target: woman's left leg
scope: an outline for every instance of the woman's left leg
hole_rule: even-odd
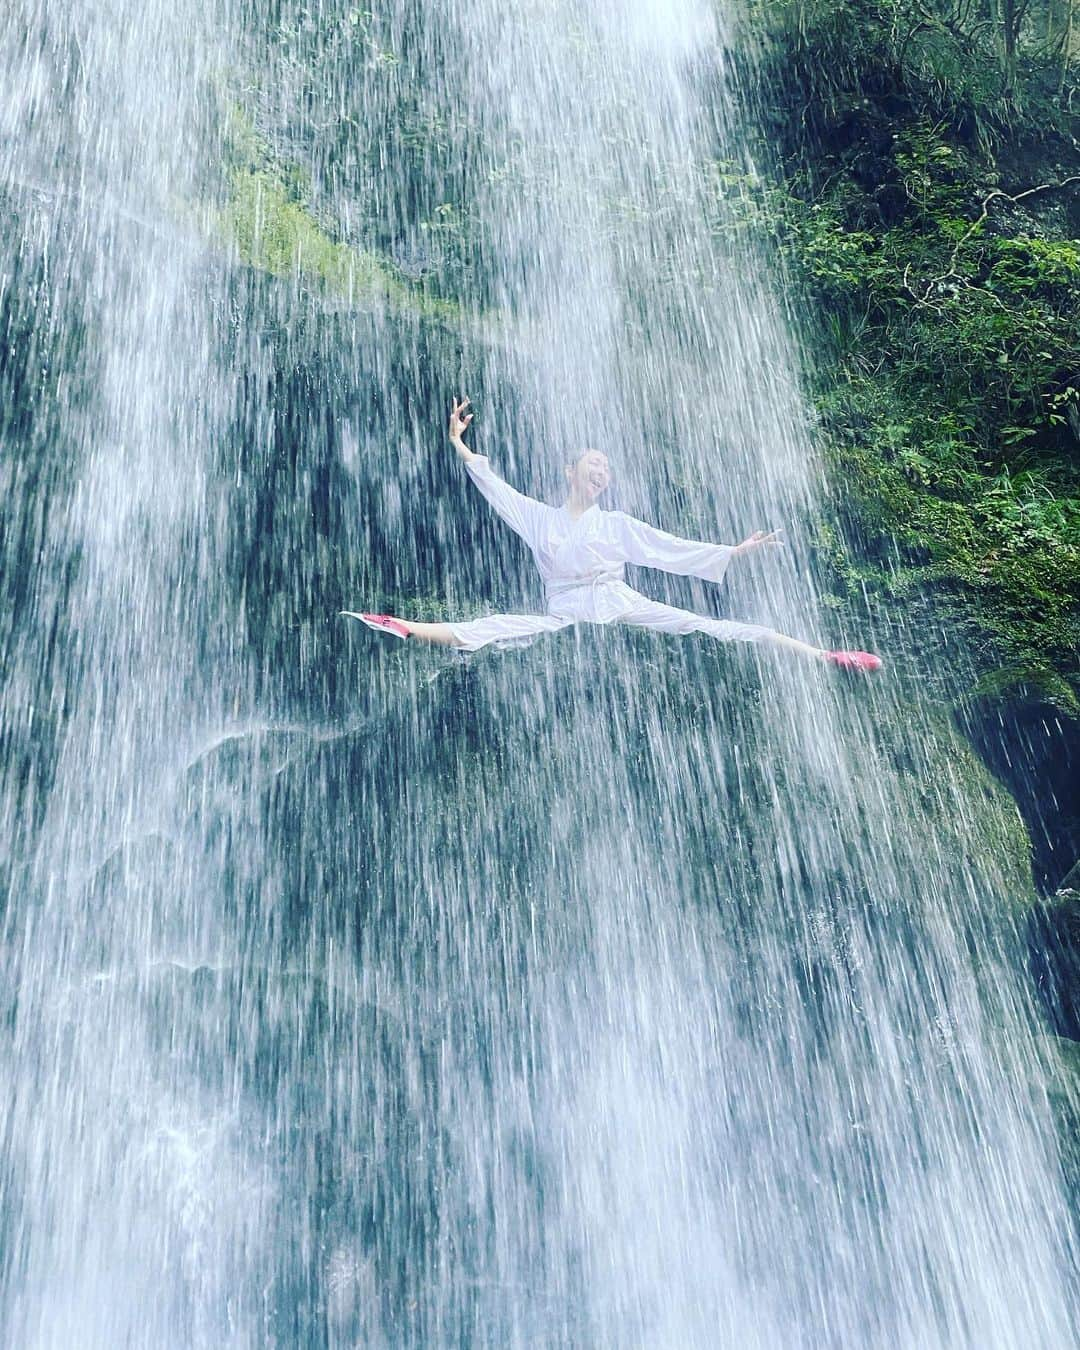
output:
[[[827,657],[826,651],[766,627],[705,617],[635,595],[635,604],[619,617],[619,622],[663,632],[680,635],[701,632],[718,640],[729,642],[744,642],[771,646],[791,651],[805,658],[823,660]]]

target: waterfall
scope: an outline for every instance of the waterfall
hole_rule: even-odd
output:
[[[740,208],[739,185],[756,181],[749,104],[732,69],[738,25],[704,0],[396,0],[388,5],[18,0],[0,20],[0,438],[3,479],[2,932],[0,1330],[14,1347],[431,1346],[1068,1346],[1076,1319],[1075,1256],[1038,1021],[1023,970],[1024,844],[1012,811],[904,663],[898,626],[870,629],[891,670],[874,686],[746,647],[592,626],[474,657],[384,639],[336,617],[340,608],[396,610],[420,620],[542,605],[528,554],[471,489],[444,437],[450,397],[467,392],[478,409],[473,441],[519,489],[555,500],[574,450],[596,444],[614,461],[616,506],[690,537],[735,541],[756,527],[787,527],[786,557],[737,567],[723,589],[643,572],[631,581],[652,596],[824,641],[834,617],[817,599],[812,525],[822,480],[799,378],[804,359],[775,262]]]

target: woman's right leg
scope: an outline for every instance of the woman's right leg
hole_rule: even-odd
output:
[[[478,620],[457,624],[416,622],[405,620],[399,620],[413,638],[466,651],[474,651],[493,643],[499,644],[508,643],[524,645],[543,633],[555,632],[571,624],[571,620],[542,615],[492,615]]]
[[[410,637],[418,638],[423,641],[445,646],[458,647],[462,645],[455,635],[451,625],[444,623],[429,623],[398,620],[407,629]]]

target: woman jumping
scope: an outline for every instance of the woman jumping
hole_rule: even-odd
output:
[[[881,658],[863,651],[827,651],[761,626],[709,618],[647,599],[624,583],[624,564],[629,563],[719,583],[732,557],[780,544],[779,532],[757,532],[735,546],[683,540],[618,511],[603,511],[595,504],[610,484],[608,457],[596,450],[586,450],[566,472],[570,492],[559,509],[536,501],[511,488],[491,468],[486,457],[470,450],[462,439],[472,419],[467,398],[453,404],[448,436],[474,484],[506,523],[525,540],[534,557],[546,588],[546,615],[494,615],[466,623],[422,623],[380,614],[341,612],[380,631],[472,652],[489,644],[518,643],[580,623],[621,623],[679,635],[701,632],[719,640],[767,644],[848,670],[871,672],[881,669]]]

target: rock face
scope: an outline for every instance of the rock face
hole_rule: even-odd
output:
[[[20,1136],[50,1149],[59,1175],[83,1156],[70,1116],[121,1122],[95,1143],[102,1175],[124,1176],[131,1230],[111,1249],[169,1285],[174,1320],[229,1313],[285,1345],[323,1337],[422,1346],[482,1324],[500,1342],[542,1343],[554,1315],[579,1344],[617,1315],[596,1293],[603,1269],[664,1271],[694,1305],[713,1291],[724,1243],[679,1175],[679,1158],[730,1160],[699,1182],[726,1235],[731,1203],[745,1223],[740,1255],[757,1286],[803,1309],[854,1285],[854,1257],[837,1233],[865,1233],[859,1268],[877,1295],[834,1310],[857,1326],[898,1317],[888,1271],[914,1260],[902,1232],[873,1218],[875,1187],[900,1196],[922,1183],[907,1139],[959,1177],[979,1148],[953,1109],[962,1085],[1010,1138],[1044,1140],[1035,1101],[1051,1070],[1016,973],[1033,903],[1025,833],[1011,801],[951,722],[894,699],[890,684],[849,683],[746,650],[590,627],[523,651],[459,656],[381,640],[333,617],[360,597],[416,598],[431,575],[452,575],[462,594],[421,599],[418,617],[467,604],[532,608],[518,540],[489,529],[458,483],[398,440],[393,474],[382,472],[381,424],[404,425],[411,398],[440,402],[431,372],[449,364],[443,327],[415,316],[340,315],[317,308],[234,352],[238,382],[269,371],[273,419],[256,424],[242,402],[228,425],[237,460],[222,478],[219,546],[230,624],[206,624],[203,657],[245,674],[228,709],[200,709],[119,837],[101,837],[62,903],[44,872],[23,868],[11,921],[31,956],[80,935],[62,987],[38,1002],[20,1048],[57,1085],[23,1096]],[[48,799],[78,708],[20,740],[20,779]],[[346,373],[378,344],[421,375],[394,410]],[[916,1224],[989,1222],[968,1185],[913,1205]],[[276,283],[239,268],[230,276],[237,307],[287,308]],[[25,862],[39,856],[55,807],[26,809]],[[1054,1201],[1025,1170],[1015,1213]],[[665,1236],[663,1250],[637,1256],[642,1214]],[[840,1211],[822,1201],[821,1175],[837,1178]],[[462,571],[461,558],[486,554],[482,578]],[[991,1025],[1009,1028],[1003,1047],[988,1050]],[[92,1228],[92,1194],[71,1201]]]
[[[1011,793],[1028,832],[1036,888],[1046,901],[1030,911],[1031,964],[1044,1015],[1061,1037],[1078,1036],[1080,953],[1074,900],[1063,878],[1080,851],[1077,601],[1080,546],[1076,454],[1080,412],[1076,390],[1080,207],[1076,98],[1077,52],[1059,26],[1065,11],[1036,5],[1039,22],[1021,32],[1000,16],[897,29],[883,13],[852,2],[799,8],[797,24],[788,5],[764,3],[754,14],[766,41],[761,76],[763,112],[778,148],[777,190],[759,200],[784,240],[797,277],[820,315],[828,359],[811,372],[833,469],[835,507],[822,529],[838,595],[889,613],[920,648],[919,663],[929,684],[942,667],[960,675],[960,723],[989,770]],[[1027,348],[1035,331],[1060,339]],[[1053,49],[1042,44],[1043,33],[1060,37]],[[959,691],[937,687],[944,702]]]
[[[867,684],[751,649],[588,627],[529,649],[464,659],[341,624],[336,611],[374,603],[418,617],[538,604],[519,540],[493,525],[432,447],[459,372],[482,372],[467,391],[498,410],[508,466],[534,424],[520,412],[529,365],[448,324],[457,312],[321,224],[306,197],[326,193],[338,129],[357,177],[385,193],[357,149],[383,155],[350,76],[359,53],[385,79],[384,123],[413,103],[417,83],[394,73],[397,11],[319,16],[286,5],[294,26],[264,16],[277,55],[258,97],[324,176],[310,191],[257,157],[243,166],[217,224],[235,248],[227,258],[200,239],[175,268],[171,238],[74,202],[21,217],[0,353],[4,413],[22,451],[4,507],[11,562],[0,619],[15,697],[4,709],[3,805],[17,846],[5,875],[0,1088],[8,1104],[0,1173],[0,1338],[15,1344],[525,1345],[1052,1344],[1073,1332],[1058,1256],[1067,1226],[1049,1104],[1066,1109],[1065,1040],[1045,1044],[1021,963],[1034,911],[1026,837],[1011,801],[950,722],[888,679]],[[636,407],[635,369],[668,398],[664,362],[689,370],[678,427],[713,450],[704,393],[731,379],[723,426],[780,402],[759,377],[784,362],[740,306],[738,340],[763,346],[752,387],[738,388],[740,345],[719,362],[696,328],[713,237],[705,228],[683,267],[684,201],[641,167],[641,137],[600,143],[601,165],[627,154],[632,195],[572,220],[574,238],[658,207],[656,276],[629,246],[613,250],[635,289],[611,368],[578,379],[583,330],[555,329],[553,368],[595,410]],[[406,257],[449,219],[429,154],[459,143],[421,105],[394,142],[410,165]],[[476,155],[492,215],[532,191],[541,218],[577,186],[559,154],[529,177],[513,133],[504,160]],[[684,512],[713,457],[687,467],[685,436],[666,430],[658,495]],[[553,6],[535,6],[521,32],[549,23],[554,47],[602,85],[610,73]],[[539,267],[545,303],[556,268],[516,236],[506,267],[486,278],[482,304],[496,303],[506,279]],[[758,500],[799,478],[799,456],[744,478]],[[772,592],[735,581],[725,598],[779,608],[802,578]],[[121,140],[95,139],[103,171],[134,121],[103,92]],[[399,11],[439,29],[429,57],[445,81],[441,20],[419,3]],[[543,495],[537,454],[521,452],[517,483]],[[669,598],[705,607],[716,595],[673,581]],[[602,125],[641,88],[617,80]],[[501,43],[467,43],[478,77]],[[540,326],[525,305],[506,343]],[[339,73],[311,80],[312,50]],[[507,88],[508,105],[536,116],[528,97]],[[188,91],[187,64],[158,67]],[[514,9],[477,4],[498,28]]]
[[[1068,865],[1080,846],[1080,818],[1076,788],[1080,766],[1080,728],[1075,720],[1042,703],[1014,698],[989,704],[975,702],[964,722],[980,757],[1010,792],[1030,836],[1035,885],[1042,898],[1031,908],[1028,929],[1029,964],[1043,1017],[1058,1040],[1051,1062],[1057,1086],[1055,1098],[1064,1155],[1074,1206],[1080,1199],[1080,1016],[1080,865]]]
[[[1080,852],[1080,803],[1075,787],[1080,778],[1080,722],[1039,697],[1035,689],[995,698],[969,700],[964,708],[963,728],[991,772],[1009,789],[1031,837],[1033,871],[1038,891],[1048,895],[1067,886],[1064,875]]]
[[[1046,1006],[1052,1028],[1057,1035],[1080,1043],[1080,887],[1067,883],[1034,912],[1032,927],[1032,963],[1038,988]],[[1066,881],[1080,882],[1080,874],[1074,866]]]
[[[153,1140],[137,1162],[119,1146],[112,1165],[150,1193],[167,1229],[159,1260],[199,1277],[190,1244],[212,1242],[239,1317],[249,1311],[248,1263],[258,1259],[258,1324],[282,1344],[324,1336],[421,1345],[445,1322],[541,1328],[555,1307],[571,1322],[587,1293],[552,1238],[577,1210],[566,1184],[593,1185],[645,1121],[668,1130],[671,1092],[692,1094],[691,1139],[711,1138],[718,1099],[738,1103],[722,1131],[735,1155],[761,1161],[761,1130],[774,1111],[792,1117],[763,1165],[800,1204],[800,1247],[820,1220],[809,1161],[845,1176],[869,1152],[885,1168],[902,1101],[906,1129],[927,1123],[908,1093],[916,1082],[922,1102],[981,1063],[982,1018],[1002,1014],[1003,964],[1028,907],[1024,835],[1010,801],[947,721],[915,732],[910,716],[880,715],[838,794],[834,766],[784,759],[770,667],[749,652],[586,628],[551,646],[463,659],[345,631],[310,687],[340,691],[334,718],[221,728],[195,740],[158,794],[154,832],[129,838],[90,868],[80,915],[84,966],[41,1022],[43,1042],[61,1027],[61,1067],[68,1082],[92,1080],[81,1063],[126,1027],[121,1060],[148,1067],[154,1094],[118,1073],[110,1081],[133,1136]],[[797,1275],[765,1269],[776,1239],[762,1208],[746,1249],[780,1294]],[[868,859],[857,838],[877,826],[885,780],[898,828],[886,851]],[[822,681],[813,690],[859,723],[872,690]],[[653,1173],[648,1201],[678,1233],[682,1211]],[[139,916],[126,960],[103,969],[124,916]],[[958,944],[980,954],[973,982],[956,986]],[[728,1159],[748,1203],[765,1180],[755,1161],[744,1175]],[[868,1056],[871,1044],[903,1058],[896,1081]],[[642,1034],[660,1059],[625,1066]],[[436,1276],[445,1243],[454,1244],[455,1277]],[[610,1225],[623,1222],[619,1203],[595,1196]],[[1012,1044],[1005,1053],[1031,1069],[1036,1053]],[[179,1308],[199,1301],[173,1278]],[[590,1145],[597,1103],[605,1133]],[[587,1098],[583,1122],[570,1104]]]

